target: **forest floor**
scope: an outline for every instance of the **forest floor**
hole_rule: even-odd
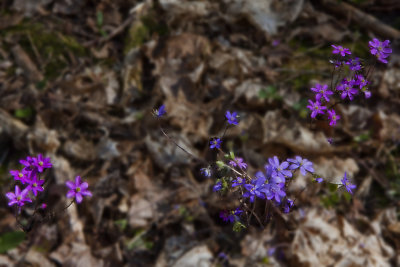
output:
[[[178,0],[85,0],[7,0],[0,3],[0,259],[0,266],[369,266],[400,266],[400,53],[400,3],[395,0],[314,1]],[[228,129],[224,135],[223,148],[245,158],[250,174],[262,169],[270,157],[277,155],[281,160],[299,155],[312,161],[316,172],[330,182],[341,181],[345,172],[357,186],[354,195],[339,191],[327,183],[308,185],[311,178],[300,176],[290,185],[289,192],[297,201],[289,214],[276,213],[261,227],[255,218],[242,217],[245,228],[238,232],[220,218],[220,211],[233,209],[240,204],[235,195],[212,192],[217,177],[205,178],[199,173],[205,162],[215,161],[219,156],[208,148],[210,139],[224,132],[226,110],[237,111],[240,116],[240,125]],[[307,100],[312,97],[311,87],[318,83],[332,83],[332,44],[342,45],[362,59],[371,58],[367,41],[375,38],[391,40],[393,52],[387,64],[376,64],[370,74],[371,99],[358,96],[355,100],[337,103],[336,111],[342,117],[334,128],[326,119],[311,120]],[[21,168],[17,160],[41,153],[51,158],[54,167],[46,173],[48,212],[55,211],[56,215],[33,225],[29,231],[22,232],[4,195],[15,186],[9,170]],[[67,203],[65,183],[77,175],[83,176],[94,196],[59,213]],[[164,104],[168,113],[161,119],[154,118],[152,111]],[[188,155],[164,135],[160,127],[178,144],[193,155]],[[20,215],[26,220],[33,213],[29,209]]]

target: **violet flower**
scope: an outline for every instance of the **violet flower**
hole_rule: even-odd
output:
[[[42,154],[39,154],[36,158],[32,158],[33,162],[33,164],[32,165],[36,167],[38,171],[38,172],[42,173],[44,169],[49,168],[53,167],[52,166],[51,162],[49,157],[45,158],[43,158]]]
[[[237,112],[233,112],[227,111],[225,115],[227,120],[228,120],[228,123],[234,125],[238,125],[237,114]]]
[[[75,180],[75,184],[73,181],[67,181],[66,184],[69,189],[70,189],[67,194],[67,198],[71,198],[75,197],[77,203],[81,203],[83,199],[84,196],[92,196],[92,193],[87,189],[88,187],[88,183],[86,182],[82,182],[80,176],[76,176]]]
[[[25,202],[32,202],[32,200],[27,196],[29,192],[29,191],[26,187],[22,192],[18,186],[17,184],[15,187],[15,193],[11,192],[6,193],[6,196],[9,200],[8,206],[11,206],[16,204],[17,206],[21,207],[25,205]]]
[[[317,100],[314,102],[313,103],[310,99],[309,101],[308,99],[309,105],[306,107],[312,111],[311,116],[311,118],[315,118],[318,114],[324,114],[324,110],[327,108],[325,106],[321,106],[321,103]]]
[[[319,101],[322,97],[328,102],[330,101],[329,98],[330,95],[333,95],[333,92],[329,90],[328,89],[328,85],[324,85],[316,84],[314,88],[311,88],[312,91],[316,93],[316,100]]]
[[[347,55],[345,54],[351,54],[351,51],[347,48],[345,48],[341,46],[332,45],[330,45],[334,48],[332,52],[334,54],[339,54],[344,57],[345,56]]]
[[[329,125],[331,126],[335,126],[338,119],[339,121],[340,117],[340,116],[336,114],[335,110],[333,109],[329,110],[328,111],[328,118],[330,121]]]
[[[356,188],[356,185],[350,183],[350,182],[347,177],[347,173],[345,172],[343,179],[341,179],[341,181],[343,185],[350,194],[353,194],[352,190]]]
[[[307,171],[311,173],[315,172],[314,171],[312,162],[299,156],[296,156],[295,159],[288,159],[287,161],[292,163],[289,168],[290,170],[294,170],[300,168],[300,172],[304,177],[307,173]]]

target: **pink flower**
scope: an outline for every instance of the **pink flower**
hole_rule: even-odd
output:
[[[71,198],[75,197],[77,203],[81,203],[83,199],[84,196],[92,196],[92,193],[87,189],[88,187],[88,183],[86,182],[82,182],[80,176],[76,176],[75,180],[75,184],[73,181],[67,181],[66,184],[69,189],[70,189],[67,194],[67,198]]]

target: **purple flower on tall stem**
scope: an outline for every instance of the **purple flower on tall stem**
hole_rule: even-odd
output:
[[[351,51],[347,48],[343,48],[342,46],[336,45],[330,45],[334,48],[332,52],[334,54],[339,54],[344,57],[345,56],[347,55],[345,54],[351,54]]]
[[[214,138],[214,139],[210,141],[210,148],[212,149],[217,148],[218,150],[221,146],[221,142],[223,142],[219,139],[221,138]]]
[[[32,200],[27,196],[29,191],[27,188],[22,191],[20,189],[17,184],[15,187],[15,193],[11,192],[6,193],[6,196],[9,200],[8,206],[11,206],[16,204],[17,206],[21,207],[25,205],[25,202],[32,202]]]
[[[36,158],[32,158],[33,162],[33,164],[31,165],[35,166],[40,173],[44,171],[43,170],[47,168],[51,168],[52,166],[51,162],[49,157],[45,158],[43,158],[42,154],[39,154]]]
[[[162,105],[157,109],[154,110],[153,113],[155,117],[159,118],[166,114],[165,106],[164,104]]]
[[[11,169],[10,174],[14,176],[14,180],[18,181],[18,180],[23,184],[25,184],[26,183],[28,178],[27,178],[29,174],[29,172],[27,172],[24,168],[22,171],[16,170],[12,170]]]
[[[371,54],[376,56],[379,61],[385,64],[389,62],[385,59],[392,53],[392,49],[390,47],[390,41],[388,40],[381,42],[376,38],[373,38],[373,40],[369,41],[369,45]]]
[[[276,202],[280,203],[282,198],[286,196],[286,192],[284,191],[285,183],[271,183],[266,185],[266,195],[268,200],[274,199]]]
[[[357,57],[353,59],[350,59],[344,63],[349,66],[350,70],[356,71],[361,70],[361,65],[360,61],[358,57]]]
[[[352,190],[356,188],[356,185],[350,183],[350,182],[347,177],[347,173],[345,172],[343,179],[341,179],[341,181],[343,185],[350,194],[353,194]]]
[[[273,169],[272,173],[272,177],[277,177],[281,178],[281,182],[285,182],[285,177],[292,177],[292,172],[289,170],[286,169],[289,167],[289,163],[285,161],[281,163],[279,163],[279,160],[277,156],[272,157],[274,158],[269,158],[268,160],[270,165]]]
[[[318,114],[324,114],[324,109],[325,111],[326,107],[321,105],[321,103],[317,100],[314,102],[313,103],[310,99],[309,101],[308,99],[309,105],[306,107],[312,111],[311,116],[311,118],[315,118]]]
[[[222,189],[222,185],[221,181],[218,181],[213,187],[213,191],[216,192],[221,190]]]
[[[253,179],[251,183],[252,184],[245,184],[244,186],[247,191],[242,195],[247,198],[248,197],[250,198],[250,202],[254,202],[255,197],[258,197],[262,199],[265,199],[265,189],[266,183],[265,185],[266,180],[265,177],[261,176],[257,179]]]
[[[29,190],[31,190],[35,197],[37,195],[38,190],[40,192],[44,190],[42,186],[43,185],[45,181],[43,180],[39,180],[37,174],[32,174],[31,178],[29,182],[29,186],[26,188]]]
[[[287,161],[292,163],[289,168],[290,170],[294,170],[300,168],[300,172],[304,177],[307,173],[307,171],[311,173],[315,172],[314,171],[312,162],[299,156],[296,156],[295,159],[288,159]]]
[[[208,178],[211,177],[211,171],[210,167],[206,167],[208,168],[201,168],[200,171],[202,175]]]
[[[77,203],[81,203],[83,199],[84,196],[92,196],[92,194],[88,189],[88,183],[86,182],[82,182],[80,176],[76,176],[75,181],[76,182],[71,181],[67,181],[66,184],[69,189],[70,189],[67,194],[67,198],[71,198],[75,197]]]
[[[241,186],[245,184],[245,180],[241,177],[237,177],[236,179],[232,181],[232,187]]]
[[[329,98],[330,95],[333,95],[333,92],[329,90],[328,89],[328,85],[324,85],[316,84],[315,87],[311,88],[312,91],[316,93],[316,100],[319,101],[322,97],[328,102],[330,101]]]
[[[328,118],[330,121],[329,125],[331,126],[335,126],[338,119],[339,121],[340,117],[340,116],[336,114],[335,110],[333,109],[329,110],[328,111]]]
[[[237,114],[237,112],[233,112],[231,113],[230,111],[226,111],[226,115],[225,113],[226,119],[227,119],[229,124],[236,125],[238,125]]]
[[[36,169],[36,167],[35,167],[33,158],[29,156],[28,155],[26,159],[21,159],[19,162],[23,165],[25,166],[23,170],[27,172],[35,171]]]
[[[284,208],[284,213],[289,213],[291,208],[294,206],[294,201],[288,198]]]
[[[247,168],[247,164],[243,161],[243,158],[237,157],[236,156],[234,160],[230,160],[229,164],[233,167],[236,167],[237,166],[242,169],[246,169]]]
[[[353,95],[357,94],[358,91],[354,86],[356,82],[353,80],[348,81],[347,79],[344,79],[341,83],[337,88],[337,90],[342,91],[341,96],[342,99],[344,99],[347,97],[351,100],[353,100]]]

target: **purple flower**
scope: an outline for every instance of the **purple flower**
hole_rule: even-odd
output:
[[[345,54],[351,54],[351,51],[347,48],[343,48],[342,46],[330,45],[334,48],[332,52],[334,54],[339,54],[344,57],[345,56],[347,55]]]
[[[228,260],[228,256],[223,252],[220,252],[218,255],[218,257],[224,260]]]
[[[235,159],[230,161],[229,163],[232,167],[236,167],[237,166],[242,169],[246,169],[247,168],[247,164],[243,161],[243,158],[237,157],[235,157]]]
[[[44,169],[49,168],[53,167],[52,166],[51,162],[49,157],[45,158],[40,154],[37,157],[32,159],[33,161],[33,165],[37,168],[38,172],[42,173]]]
[[[356,71],[361,70],[361,65],[360,61],[358,57],[357,57],[353,59],[350,59],[344,63],[349,66],[350,70]]]
[[[26,156],[28,157],[24,160],[25,159],[21,159],[19,162],[23,165],[28,168],[32,167],[32,166],[34,163],[33,158],[29,156]]]
[[[276,202],[280,203],[282,198],[286,196],[286,192],[284,191],[285,183],[271,183],[266,185],[266,195],[268,200],[274,199]]]
[[[335,126],[338,119],[339,121],[340,117],[340,116],[336,114],[334,109],[330,110],[328,110],[328,118],[330,121],[329,125],[331,126]]]
[[[156,109],[153,111],[153,115],[158,118],[159,118],[166,114],[165,106],[164,104],[162,105],[157,109]]]
[[[365,87],[364,87],[360,90],[365,94],[365,98],[367,99],[371,97],[371,92],[367,90],[369,89]]]
[[[12,170],[11,169],[10,174],[14,176],[14,180],[18,181],[18,180],[23,184],[24,184],[29,181],[28,178],[29,172],[27,172],[24,168],[22,171],[16,170]]]
[[[324,110],[327,108],[325,106],[321,106],[321,103],[317,100],[314,102],[313,103],[310,99],[309,101],[308,99],[309,105],[306,107],[312,111],[311,116],[311,118],[315,118],[318,114],[324,114]]]
[[[211,171],[210,167],[206,167],[208,168],[201,168],[200,171],[203,176],[207,177],[211,177]]]
[[[352,190],[356,188],[356,185],[350,183],[350,182],[347,177],[347,173],[345,172],[343,179],[341,181],[343,185],[350,194],[353,194]]]
[[[392,53],[392,49],[390,47],[390,41],[388,40],[381,42],[376,38],[373,38],[373,40],[369,41],[369,45],[371,54],[376,56],[379,61],[383,63],[387,63],[389,62],[385,59]]]
[[[359,74],[360,75],[356,75],[355,78],[355,83],[357,86],[358,84],[360,89],[361,89],[369,84],[369,80],[368,82],[363,75]]]
[[[221,181],[218,181],[213,187],[213,191],[216,192],[221,190],[222,189],[222,185]]]
[[[342,91],[341,96],[342,100],[346,98],[346,96],[351,100],[353,100],[353,95],[358,93],[357,89],[354,88],[354,85],[357,83],[353,80],[348,81],[347,79],[344,79],[341,83],[337,88],[337,90]]]
[[[226,210],[222,210],[224,211],[221,211],[219,215],[221,219],[225,222],[229,222],[232,223],[235,221],[235,216],[233,214]]]
[[[284,213],[289,213],[291,208],[294,206],[294,201],[288,198],[284,208]]]
[[[315,172],[314,171],[312,162],[299,156],[296,156],[295,159],[288,159],[287,161],[292,163],[289,168],[290,170],[294,170],[300,168],[300,172],[304,177],[307,173],[307,171],[311,173]]]
[[[210,141],[210,148],[212,149],[216,148],[219,149],[221,145],[222,140],[221,142],[220,138],[214,138],[214,139]]]
[[[274,158],[269,158],[269,160],[268,160],[271,167],[273,168],[272,173],[272,177],[279,177],[281,178],[281,182],[285,182],[285,177],[292,177],[292,172],[289,170],[285,170],[289,167],[289,163],[285,161],[286,162],[279,163],[279,160],[277,156],[272,157]]]
[[[41,210],[42,208],[43,210],[47,208],[47,204],[46,203],[42,203],[40,206]]]
[[[245,187],[247,191],[242,195],[247,198],[248,197],[250,198],[250,202],[254,202],[254,198],[257,197],[262,198],[260,199],[265,199],[265,189],[266,183],[265,185],[266,179],[264,176],[259,176],[257,179],[253,179],[251,183],[252,184],[245,184],[244,187]]]
[[[87,189],[88,187],[88,183],[86,182],[82,182],[80,176],[76,176],[75,180],[75,184],[73,181],[67,181],[66,184],[69,189],[70,189],[67,194],[67,198],[71,198],[75,197],[77,203],[81,203],[83,199],[84,196],[92,196],[92,193]]]
[[[276,39],[275,38],[272,42],[272,46],[278,46],[280,44],[280,40]]]
[[[35,174],[33,174],[33,176],[29,182],[29,186],[26,188],[29,190],[31,190],[35,197],[36,196],[38,191],[40,192],[44,190],[42,186],[43,185],[45,181],[43,180],[39,180],[37,175]]]
[[[317,178],[314,180],[318,183],[322,183],[324,179],[320,177],[321,178]]]
[[[26,187],[21,193],[21,191],[17,184],[15,187],[15,193],[11,192],[6,193],[6,196],[9,200],[8,206],[11,206],[16,204],[20,207],[24,206],[25,202],[32,202],[32,200],[27,196],[29,191]]]
[[[329,96],[333,94],[333,92],[329,90],[328,89],[328,85],[324,85],[316,84],[314,88],[311,88],[312,91],[316,93],[316,100],[319,101],[320,101],[321,97],[325,97],[324,98],[328,103],[329,101]]]
[[[228,123],[234,125],[238,125],[237,114],[237,112],[233,112],[227,111],[225,115],[227,120],[228,120]]]
[[[343,64],[342,61],[336,60],[330,60],[330,63],[334,65],[334,68],[338,68]]]
[[[245,180],[241,177],[237,177],[236,179],[232,181],[232,187],[241,186],[245,184]]]

